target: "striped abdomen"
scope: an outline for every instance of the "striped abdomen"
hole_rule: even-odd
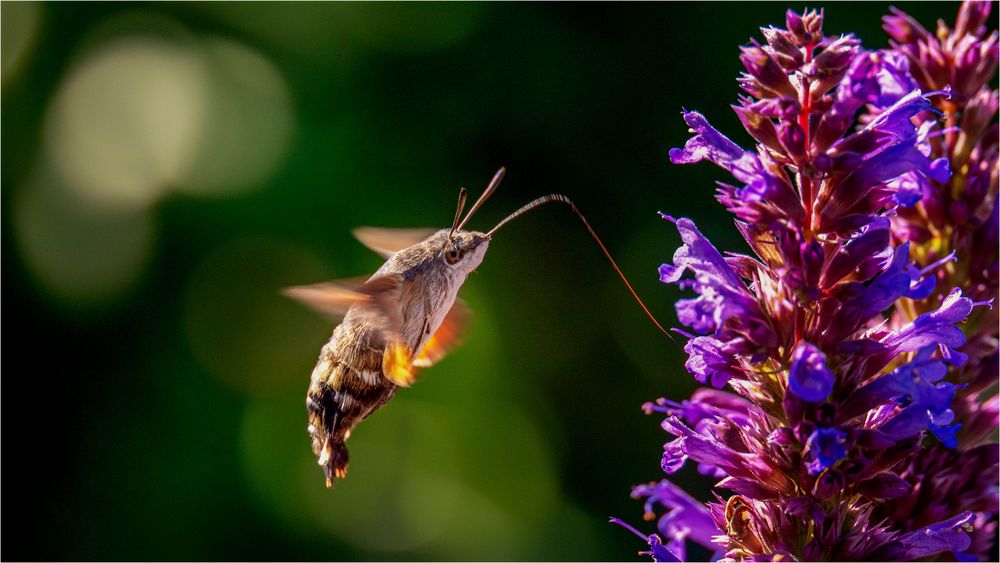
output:
[[[348,461],[348,452],[345,442],[353,429],[358,423],[392,398],[397,388],[382,375],[382,359],[384,347],[380,330],[362,322],[363,318],[354,318],[350,315],[335,329],[329,342],[323,347],[317,364],[313,371],[306,400],[309,422],[308,430],[312,440],[312,449],[325,473],[328,488],[334,479],[346,476]]]

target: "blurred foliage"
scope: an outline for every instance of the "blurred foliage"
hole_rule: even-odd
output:
[[[659,318],[672,323],[675,290],[659,285],[654,271],[678,245],[676,233],[653,212],[693,217],[722,249],[744,248],[712,194],[718,169],[669,166],[665,150],[687,138],[678,110],[696,107],[741,143],[748,143],[727,105],[736,101],[737,48],[763,25],[782,22],[784,4],[249,4],[3,3],[2,139],[4,559],[502,559],[615,560],[630,558],[637,541],[605,520],[610,514],[639,521],[642,507],[627,498],[630,484],[658,478],[662,433],[638,406],[661,395],[681,400],[694,388],[679,347],[654,330],[572,214],[553,205],[506,228],[462,293],[476,313],[465,344],[353,433],[351,476],[329,492],[309,450],[303,401],[308,375],[331,326],[276,294],[280,287],[372,272],[380,260],[349,237],[353,226],[445,226],[460,184],[477,193],[501,164],[509,169],[504,186],[471,225],[482,230],[535,195],[561,191],[576,200]],[[870,48],[885,44],[878,21],[887,4],[834,3],[826,8],[829,32],[856,32]],[[956,11],[952,4],[905,5],[926,24]],[[690,471],[679,478],[707,495],[707,481]]]

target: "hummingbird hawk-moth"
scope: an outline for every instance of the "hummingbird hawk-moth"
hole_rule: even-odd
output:
[[[371,277],[288,288],[285,293],[319,312],[343,318],[321,351],[307,391],[308,431],[318,463],[324,470],[327,488],[347,474],[348,458],[347,440],[358,423],[391,400],[400,387],[409,387],[415,381],[418,370],[436,364],[458,343],[469,311],[457,295],[468,274],[480,265],[494,234],[509,221],[545,203],[556,201],[569,205],[586,226],[639,303],[661,331],[666,332],[644,306],[587,221],[567,197],[557,194],[541,197],[523,206],[487,232],[463,230],[468,220],[495,191],[506,172],[501,168],[463,219],[466,191],[462,187],[453,223],[447,230],[362,228],[352,231],[358,240],[387,260]]]

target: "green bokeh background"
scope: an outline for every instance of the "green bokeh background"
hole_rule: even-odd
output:
[[[441,227],[449,224],[459,185],[477,193],[501,164],[509,170],[503,186],[471,224],[482,230],[538,194],[562,192],[577,202],[659,319],[672,324],[675,290],[658,284],[655,270],[678,246],[677,233],[654,212],[692,217],[723,250],[744,248],[712,194],[717,168],[670,166],[665,152],[688,137],[678,111],[695,107],[745,147],[749,143],[728,107],[737,97],[738,49],[761,25],[781,23],[786,4],[95,4],[4,4],[3,11],[2,185],[3,319],[3,558],[9,559],[631,560],[641,543],[606,520],[611,514],[641,524],[642,506],[628,498],[629,485],[657,478],[663,433],[638,407],[660,395],[682,400],[694,388],[679,347],[653,328],[574,217],[560,206],[544,208],[505,229],[461,292],[475,313],[463,346],[358,428],[351,439],[351,476],[329,492],[311,455],[305,428],[304,389],[330,324],[277,295],[280,287],[371,273],[381,262],[349,236],[354,226]],[[117,68],[115,80],[91,79],[89,99],[70,86],[90,62],[110,53],[136,53],[135,37],[157,54],[182,46],[186,62],[215,60],[193,80],[228,85],[196,119],[200,135],[160,142],[189,104],[174,80],[146,85],[153,58]],[[855,32],[869,48],[885,45],[879,22],[887,3],[826,5],[828,33]],[[957,4],[900,4],[927,25],[939,16],[951,21]],[[677,479],[705,499],[711,483],[691,470]],[[151,175],[146,168],[182,160],[187,166]],[[117,178],[118,193],[103,193],[107,176]],[[225,189],[200,186],[213,173]]]

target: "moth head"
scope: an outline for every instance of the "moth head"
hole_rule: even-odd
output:
[[[486,234],[480,232],[459,230],[441,230],[439,236],[443,234],[440,258],[448,268],[468,273],[475,269],[482,261],[488,248],[490,240]]]
[[[463,219],[462,214],[465,206],[467,193],[466,188],[461,188],[454,218],[451,228],[437,233],[436,237],[440,237],[441,245],[440,258],[447,267],[455,271],[467,274],[476,268],[482,262],[490,240],[490,235],[480,232],[463,230],[464,226],[495,191],[505,174],[505,168],[499,168],[482,194]]]

